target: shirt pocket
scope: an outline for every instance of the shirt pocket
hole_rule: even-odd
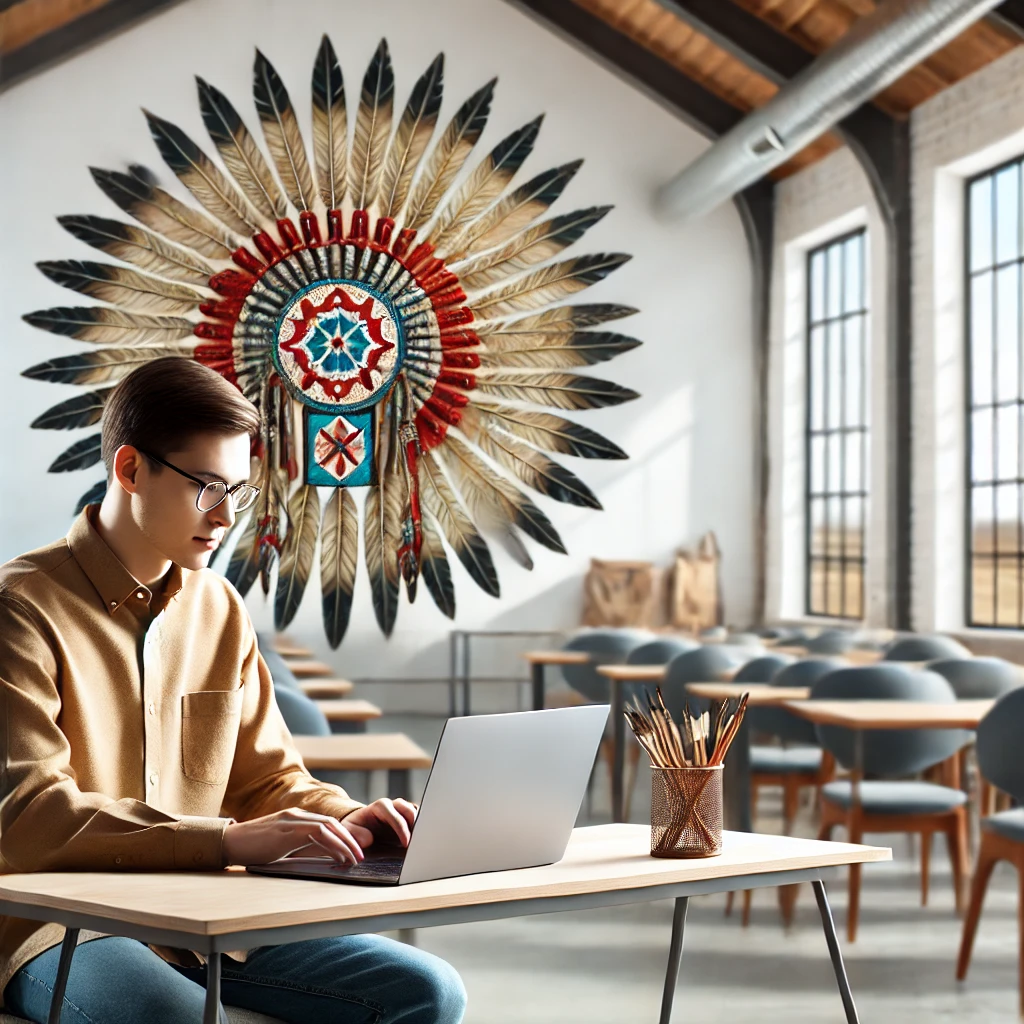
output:
[[[191,692],[182,695],[182,771],[190,780],[210,785],[222,785],[229,776],[237,741],[244,690],[240,687],[233,690]]]

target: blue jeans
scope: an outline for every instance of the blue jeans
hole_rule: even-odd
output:
[[[458,1024],[463,1018],[467,997],[459,975],[443,960],[405,944],[372,934],[309,940],[253,950],[244,964],[222,956],[222,1003],[257,1011],[290,1024]],[[74,955],[63,1004],[62,1024],[201,1024],[205,997],[205,968],[179,968],[167,963],[139,941],[121,937],[106,937],[79,945]],[[16,973],[4,991],[5,1010],[40,1024],[45,1024],[59,961],[59,945],[31,960]]]

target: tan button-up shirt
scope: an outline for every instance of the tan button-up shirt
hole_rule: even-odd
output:
[[[223,870],[223,834],[231,819],[246,820],[293,806],[341,818],[360,805],[338,787],[314,780],[303,765],[276,704],[271,678],[259,652],[250,618],[238,593],[214,571],[171,568],[163,593],[155,595],[135,580],[93,528],[98,506],[89,506],[76,520],[66,538],[0,566],[0,872],[75,870],[114,871]],[[21,965],[64,939],[62,926],[0,916],[0,993]],[[195,963],[193,953],[158,950],[166,959]]]

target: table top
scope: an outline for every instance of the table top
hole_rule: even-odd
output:
[[[802,701],[809,698],[810,687],[776,687],[763,683],[696,682],[687,684],[686,688],[689,693],[697,697],[715,700],[741,697],[744,693],[748,694],[748,706],[775,706],[791,701]]]
[[[841,661],[845,661],[852,665],[864,665],[877,663],[882,660],[884,652],[875,650],[851,649],[845,652],[837,654],[821,654],[811,653],[805,646],[778,645],[772,648],[771,654],[788,654],[799,659],[820,658],[836,659]],[[915,662],[911,663],[901,662],[905,667],[919,667],[922,663]]]
[[[597,666],[597,672],[610,679],[621,682],[659,682],[665,679],[668,665],[629,665],[616,664]]]
[[[307,659],[298,659],[296,660],[288,660],[287,665],[291,672],[298,678],[323,677],[334,677],[334,670],[331,666],[319,661]]]
[[[548,650],[550,651],[531,651],[523,653],[522,657],[532,664],[557,665],[573,665],[588,664],[591,660],[591,655],[582,651]]]
[[[812,700],[787,702],[784,707],[817,724],[836,725],[853,729],[950,728],[974,729],[995,703],[992,699],[966,700],[942,704],[923,702],[891,700]]]
[[[314,655],[313,650],[301,646],[292,642],[279,639],[274,641],[273,647],[275,651],[285,658],[308,659],[312,659]]]
[[[318,679],[300,680],[298,684],[301,691],[309,697],[338,697],[348,695],[354,688],[354,684],[348,680],[342,679]]]
[[[361,733],[357,734],[338,734],[327,736],[294,736],[293,740],[307,769],[340,769],[346,767],[357,770],[431,768],[431,755],[404,734]]]
[[[524,900],[627,890],[791,870],[795,871],[892,859],[889,849],[749,833],[725,833],[722,855],[697,861],[650,858],[650,827],[639,825],[617,824],[575,829],[563,860],[553,865],[390,887],[356,886],[252,875],[236,868],[221,872],[24,873],[0,876],[0,900],[17,904],[28,916],[45,917],[29,908],[65,911],[144,928],[163,929],[194,936],[232,935],[249,931],[332,921],[360,920],[387,915]]]
[[[317,701],[317,706],[329,721],[360,721],[379,718],[382,716],[382,710],[376,705],[368,701],[360,699],[327,699]]]

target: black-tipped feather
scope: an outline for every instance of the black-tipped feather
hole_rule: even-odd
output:
[[[598,433],[564,418],[548,413],[523,410],[512,406],[475,402],[468,411],[471,416],[492,419],[502,428],[539,448],[588,459],[625,459],[629,456],[621,448]]]
[[[348,628],[358,563],[358,513],[350,491],[346,488],[336,488],[325,508],[321,532],[321,581],[323,620],[329,644],[334,650],[338,647]]]
[[[73,471],[89,467],[101,461],[101,433],[97,433],[75,443],[62,453],[49,467],[48,471],[53,473]]]
[[[480,391],[509,399],[525,401],[567,410],[576,410],[617,405],[638,398],[638,393],[613,382],[587,376],[555,372],[535,373],[528,371],[497,370],[477,375],[476,384]]]
[[[311,572],[320,524],[320,505],[316,487],[307,484],[299,487],[288,501],[288,529],[282,548],[274,608],[275,628],[280,631],[288,626],[296,614]]]
[[[481,319],[474,322],[474,331],[481,337],[497,334],[506,335],[549,333],[571,334],[576,330],[595,326],[617,319],[628,317],[639,312],[635,307],[603,303],[562,306],[516,319],[507,319],[499,317],[492,319]]]
[[[89,261],[66,260],[38,262],[37,267],[49,279],[62,286],[113,305],[160,313],[179,314],[196,309],[206,296],[194,289],[184,285],[162,280],[129,268]]]
[[[328,209],[340,208],[345,197],[347,169],[347,113],[343,77],[333,46],[326,34],[322,38],[314,66],[312,81],[312,118],[314,157],[320,194]]]
[[[234,548],[224,576],[244,598],[259,576],[258,520],[255,514],[250,516],[245,530],[239,538]]]
[[[422,519],[421,574],[425,584],[439,610],[450,619],[454,619],[456,609],[454,587],[452,582],[450,568],[440,535],[430,515],[426,514]]]
[[[349,193],[355,208],[367,210],[377,198],[384,159],[391,130],[393,111],[394,75],[386,39],[382,39],[370,63],[363,79],[351,150],[349,174]]]
[[[31,427],[37,429],[58,429],[62,430],[73,429],[94,425],[100,421],[106,401],[113,389],[105,388],[75,396],[45,411],[32,422]]]
[[[191,357],[191,352],[181,349],[150,347],[146,348],[112,348],[60,357],[37,364],[22,372],[24,378],[62,383],[88,385],[121,379],[137,367],[158,358],[169,356]]]
[[[642,342],[628,336],[607,332],[579,331],[571,335],[544,334],[524,335],[489,335],[485,345],[478,349],[482,367],[514,367],[542,369],[560,369],[592,365],[612,359],[639,346]]]
[[[57,334],[99,344],[125,344],[169,343],[192,335],[194,324],[185,318],[144,315],[103,307],[56,307],[22,315],[22,319],[33,326]]]

